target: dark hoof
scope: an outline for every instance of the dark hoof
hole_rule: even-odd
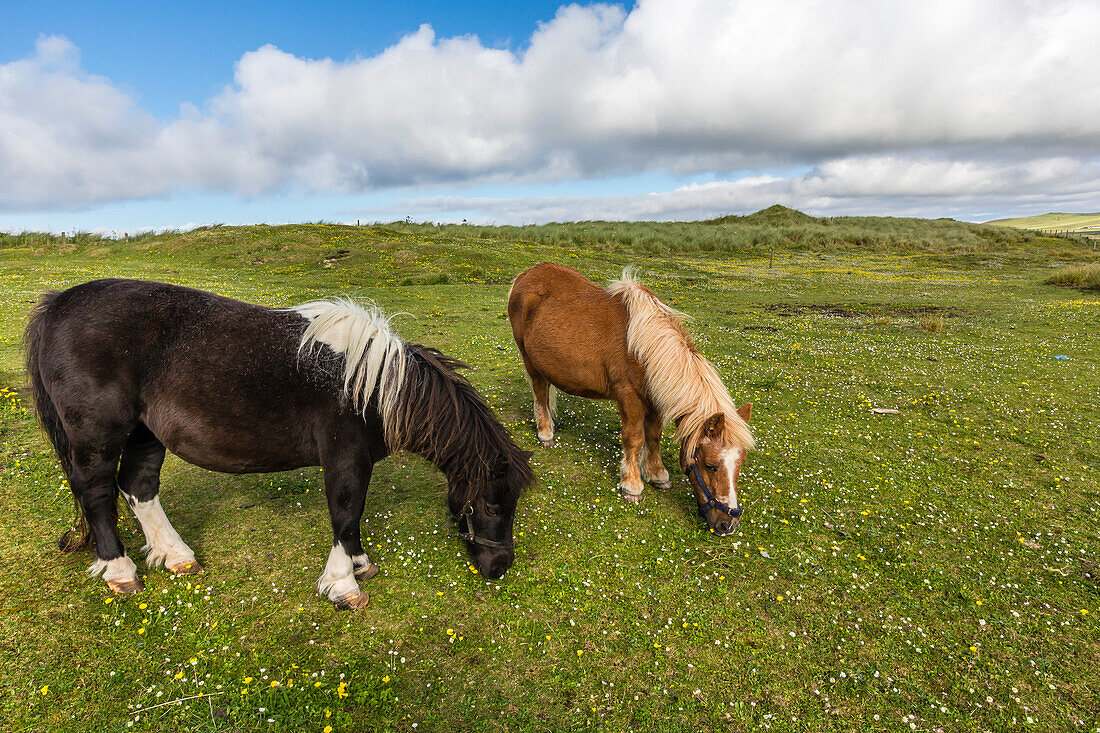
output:
[[[184,562],[168,567],[168,569],[171,573],[179,575],[193,575],[203,573],[203,566],[196,560],[191,560],[193,561]]]
[[[365,565],[357,567],[354,571],[354,576],[357,581],[367,580],[377,575],[380,567],[372,562],[369,562]]]
[[[144,584],[137,578],[128,580],[108,580],[106,581],[110,589],[117,594],[127,594],[136,593],[144,590]]]
[[[358,610],[366,607],[369,602],[369,594],[360,591],[351,593],[339,599],[334,602],[335,607],[339,610]]]
[[[555,442],[553,438],[546,440],[539,438],[538,441],[541,446],[545,448],[552,448],[555,446]]]
[[[662,481],[651,480],[646,482],[654,488],[665,490],[668,490],[672,488],[671,482],[666,480]]]

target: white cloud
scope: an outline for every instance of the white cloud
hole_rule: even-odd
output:
[[[815,166],[814,174],[775,181],[736,181],[662,194],[667,210],[636,203],[659,214],[701,210],[680,200],[759,201],[771,191],[793,202],[908,200],[958,196],[1002,197],[1100,192],[1095,162],[1100,153],[1100,43],[1100,5],[1090,0],[929,0],[921,3],[873,0],[642,0],[629,15],[616,6],[566,6],[537,30],[521,53],[484,47],[476,37],[440,38],[426,25],[376,56],[343,61],[301,59],[269,45],[242,56],[232,85],[200,108],[187,104],[176,121],[159,123],[109,80],[82,71],[77,50],[63,38],[41,38],[33,57],[0,66],[0,210],[73,208],[107,201],[161,196],[184,189],[258,194],[286,188],[312,192],[354,192],[455,183],[556,181],[663,170],[682,176],[796,164]]]
[[[396,212],[422,220],[524,224],[598,219],[609,220],[691,220],[754,211],[778,202],[821,216],[875,213],[902,216],[956,216],[963,218],[1001,210],[1007,198],[1013,198],[1020,210],[1038,213],[1066,203],[1093,210],[1100,185],[1100,162],[1084,163],[1063,157],[1014,164],[965,162],[895,157],[865,157],[830,162],[805,174],[783,177],[766,175],[683,186],[667,192],[613,196],[549,196],[506,198],[439,196],[408,198],[385,208],[361,209],[350,214],[367,218],[384,218]]]

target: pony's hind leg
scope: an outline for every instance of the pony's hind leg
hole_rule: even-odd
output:
[[[533,392],[534,400],[534,413],[539,443],[544,447],[554,447],[554,418],[556,411],[556,389],[548,380],[528,365],[525,358],[525,374]]]
[[[159,480],[161,467],[165,456],[165,447],[144,425],[140,423],[127,439],[122,454],[119,475],[119,487],[125,499],[139,521],[146,539],[146,564],[150,567],[162,566],[176,574],[193,574],[201,572],[202,566],[196,559],[193,551],[182,539],[168,519],[159,500]]]
[[[368,559],[361,545],[360,526],[366,493],[372,470],[372,463],[349,451],[347,455],[334,456],[323,463],[325,486],[333,532],[333,544],[323,573],[317,583],[319,594],[324,595],[340,609],[353,610],[366,607],[370,595],[361,591],[357,581],[372,578],[379,568]]]
[[[91,445],[72,440],[72,464],[70,476],[70,485],[83,513],[90,534],[94,541],[97,560],[88,568],[91,575],[102,575],[110,588],[117,593],[129,593],[143,590],[143,585],[138,578],[136,565],[126,554],[117,529],[118,516],[117,511],[118,488],[116,483],[117,463],[121,447],[107,444]]]
[[[667,489],[671,488],[671,482],[669,474],[662,461],[660,444],[663,427],[663,421],[659,413],[654,410],[649,410],[646,415],[644,423],[645,442],[642,449],[642,474],[645,481],[656,488]]]

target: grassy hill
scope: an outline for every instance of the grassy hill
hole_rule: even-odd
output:
[[[700,222],[617,222],[597,221],[521,226],[482,227],[465,225],[390,224],[391,228],[424,234],[434,233],[454,237],[492,240],[501,238],[561,247],[577,246],[594,247],[609,251],[659,253],[690,252],[756,253],[776,249],[808,251],[902,252],[957,255],[986,253],[1025,254],[1033,250],[1043,236],[1029,231],[940,219],[935,220],[888,217],[846,217],[820,218],[777,205],[746,216],[727,216]]]
[[[1055,267],[1097,260],[1086,242],[999,227],[905,219],[819,219],[777,208],[757,215],[679,224],[594,222],[501,228],[390,224],[212,227],[119,240],[26,233],[0,237],[0,549],[0,730],[376,731],[743,730],[1093,730],[1100,725],[1100,404],[1100,301],[1095,294],[1041,284]],[[53,543],[71,518],[71,494],[27,400],[19,344],[24,315],[41,291],[106,276],[156,278],[279,307],[336,294],[372,300],[396,316],[396,332],[470,362],[469,377],[532,459],[539,482],[521,499],[516,520],[516,565],[501,582],[486,582],[467,568],[462,542],[448,525],[442,475],[414,455],[392,456],[376,466],[364,515],[363,540],[382,574],[363,585],[372,603],[359,613],[338,612],[314,592],[331,537],[319,470],[235,476],[206,472],[169,455],[162,477],[165,510],[207,570],[189,579],[149,570],[143,594],[117,598],[87,573],[88,555],[59,555]],[[684,478],[630,506],[618,496],[619,423],[614,405],[561,395],[556,448],[537,447],[530,398],[503,309],[510,280],[542,259],[564,262],[603,282],[635,263],[657,295],[694,318],[687,327],[738,402],[752,401],[756,446],[740,475],[746,512],[737,535],[719,539],[702,528]],[[124,507],[121,536],[143,571],[140,527]],[[675,468],[678,448],[668,430],[662,446],[665,465]]]
[[[1100,236],[1100,213],[1075,214],[1071,213],[1049,213],[1037,216],[1003,219],[986,222],[986,224],[1020,229],[1052,231],[1086,234]]]

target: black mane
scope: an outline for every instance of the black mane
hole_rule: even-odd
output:
[[[459,504],[474,500],[499,477],[503,476],[506,494],[503,498],[514,504],[522,491],[534,482],[534,475],[529,465],[529,454],[516,445],[472,384],[457,370],[468,367],[466,363],[446,355],[434,348],[416,344],[406,344],[408,358],[399,418],[402,448],[420,454],[439,468],[448,478],[450,501]]]

